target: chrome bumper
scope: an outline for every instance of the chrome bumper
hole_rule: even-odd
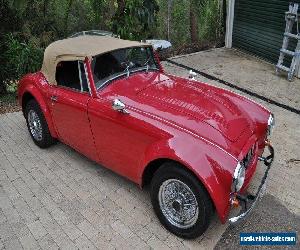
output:
[[[248,196],[237,195],[237,199],[242,202],[244,203],[244,207],[240,213],[240,214],[236,216],[229,219],[229,223],[233,225],[234,225],[246,218],[251,212],[257,203],[257,202],[264,192],[265,190],[265,182],[267,178],[268,173],[271,167],[274,157],[274,150],[270,143],[268,142],[267,141],[266,145],[270,153],[270,155],[266,157],[260,157],[258,158],[259,160],[264,162],[264,163],[267,167],[259,187],[255,195],[246,195]],[[247,209],[247,205],[250,201],[251,202],[251,206]]]

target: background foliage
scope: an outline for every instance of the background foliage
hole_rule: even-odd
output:
[[[0,0],[0,60],[1,64],[0,71],[0,95],[8,90],[14,89],[16,81],[24,74],[40,70],[45,47],[54,40],[65,38],[78,31],[96,29],[112,31],[116,34],[125,39],[139,40],[149,38],[167,39],[171,41],[175,48],[183,46],[192,46],[192,44],[209,44],[215,46],[223,43],[224,27],[222,3],[227,0],[99,0]]]

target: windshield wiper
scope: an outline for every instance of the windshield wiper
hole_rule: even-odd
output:
[[[128,70],[134,66],[134,65],[131,61],[127,61],[129,62],[125,63],[126,67],[124,70],[124,73],[126,71],[127,78],[128,78],[130,74],[130,70]]]
[[[130,73],[129,69],[130,65],[129,62],[126,66],[126,67],[124,71],[126,71],[126,73],[127,79],[129,77]]]
[[[144,66],[146,66],[146,71],[148,74],[149,68],[149,62],[151,58],[149,55],[145,63],[144,62]]]

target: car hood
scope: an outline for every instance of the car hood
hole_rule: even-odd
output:
[[[250,120],[246,112],[241,109],[238,104],[240,101],[237,95],[219,89],[206,84],[175,77],[166,77],[164,80],[154,81],[136,92],[137,97],[141,102],[153,107],[157,110],[162,111],[161,115],[168,119],[180,124],[183,127],[201,134],[201,126],[196,126],[204,122],[205,124],[218,131],[229,140],[233,142],[237,140],[245,130],[251,127]]]

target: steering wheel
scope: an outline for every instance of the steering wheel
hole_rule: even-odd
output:
[[[129,61],[125,61],[120,64],[123,70],[126,71],[135,66],[136,65],[132,62],[128,60]]]

